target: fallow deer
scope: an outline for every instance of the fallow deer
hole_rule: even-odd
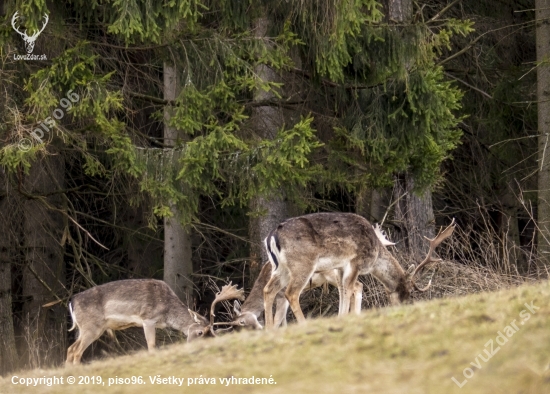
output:
[[[112,334],[112,330],[121,330],[131,327],[143,327],[148,348],[151,352],[155,347],[155,329],[169,327],[182,332],[187,338],[187,342],[210,335],[216,336],[213,326],[215,304],[223,300],[235,298],[244,299],[243,290],[230,285],[224,286],[212,304],[210,320],[189,309],[176,295],[168,285],[163,281],[151,279],[130,279],[111,282],[91,288],[73,296],[69,304],[69,309],[74,324],[69,331],[77,327],[79,332],[78,339],[68,348],[66,364],[79,364],[82,356],[87,347],[97,339],[106,331]]]
[[[451,235],[455,227],[454,221],[430,241],[430,248],[426,257],[410,275],[406,274],[400,265],[387,249],[371,224],[363,217],[349,213],[316,213],[289,219],[283,222],[267,236],[264,241],[270,261],[274,268],[271,278],[264,289],[264,306],[266,313],[266,329],[274,326],[271,310],[275,296],[282,288],[286,287],[285,295],[298,322],[303,323],[305,319],[299,303],[299,296],[314,273],[322,271],[339,270],[341,286],[339,316],[348,313],[353,285],[356,281],[359,275],[371,274],[383,284],[393,304],[398,304],[410,298],[413,288],[423,292],[430,288],[431,282],[424,288],[419,288],[416,284],[414,278],[427,263],[441,261],[432,257],[433,250],[445,239]]]
[[[263,328],[258,319],[264,310],[264,300],[263,289],[270,279],[272,274],[272,264],[265,262],[258,277],[255,282],[248,297],[242,305],[236,300],[234,302],[234,320],[230,323],[234,326],[250,329],[261,329]],[[304,289],[308,290],[328,284],[338,287],[339,273],[335,270],[314,274]],[[274,325],[275,329],[281,325],[286,325],[286,317],[289,304],[284,294],[284,291],[280,291],[275,298],[276,308]],[[354,308],[354,312],[358,314],[361,312],[361,308],[363,285],[358,280],[355,284],[352,296]]]

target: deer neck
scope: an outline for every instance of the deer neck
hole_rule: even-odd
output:
[[[170,313],[168,313],[166,321],[166,325],[171,328],[185,333],[187,335],[188,327],[195,323],[188,310],[188,307],[181,302],[170,305]]]
[[[388,270],[391,276],[394,283],[395,288],[391,289],[397,296],[399,304],[403,302],[410,298],[411,288],[410,282],[409,278],[402,267],[394,256],[384,247],[382,247],[381,254],[387,259],[388,263]]]
[[[242,313],[248,312],[253,314],[258,318],[264,310],[264,303],[263,290],[266,285],[271,277],[272,266],[270,262],[266,262],[262,268],[259,275],[254,284],[251,290],[249,295],[243,304],[241,308]]]

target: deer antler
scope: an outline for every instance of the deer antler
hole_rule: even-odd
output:
[[[372,226],[374,230],[377,237],[384,246],[387,246],[394,245],[396,244],[392,242],[387,239],[385,234],[384,232],[378,223],[376,223],[376,224]]]
[[[25,33],[20,32],[16,26],[15,21],[19,18],[18,13],[18,11],[16,11],[12,18],[12,21],[11,21],[13,29],[18,33],[23,36],[26,36],[26,31],[25,29]]]
[[[213,329],[214,324],[215,326],[214,319],[215,315],[214,313],[216,304],[222,301],[232,299],[238,299],[244,301],[244,289],[237,289],[237,285],[232,285],[231,282],[229,284],[222,287],[221,291],[217,293],[215,299],[211,305],[210,316],[210,327],[212,327],[212,331],[213,335],[216,335]]]
[[[411,276],[411,280],[414,286],[418,291],[423,292],[427,291],[431,285],[431,279],[427,286],[423,288],[419,288],[416,284],[414,280],[415,275],[427,264],[431,262],[438,262],[442,260],[434,257],[433,259],[432,255],[435,249],[447,238],[451,236],[456,226],[454,217],[452,221],[448,227],[443,230],[440,230],[438,234],[434,239],[430,239],[425,237],[430,243],[430,247],[427,255],[425,259],[418,265],[414,271]]]

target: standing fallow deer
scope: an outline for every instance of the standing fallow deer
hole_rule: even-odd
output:
[[[282,288],[286,287],[285,295],[298,322],[303,323],[305,319],[299,303],[300,294],[314,273],[322,271],[339,270],[341,276],[339,282],[341,286],[339,316],[348,313],[353,286],[359,275],[371,274],[384,285],[392,304],[398,304],[410,298],[413,288],[424,293],[430,286],[432,281],[424,288],[419,288],[416,284],[414,278],[427,263],[441,261],[432,257],[433,250],[445,239],[451,235],[455,227],[454,221],[444,230],[439,233],[430,243],[429,251],[426,257],[409,276],[387,249],[372,225],[364,218],[358,215],[349,213],[315,213],[289,219],[283,222],[267,236],[264,241],[270,261],[274,267],[271,278],[264,289],[264,306],[266,313],[266,328],[272,328],[274,324],[271,310],[276,295]]]
[[[264,299],[263,290],[270,279],[272,274],[272,264],[265,262],[261,271],[253,286],[249,295],[243,305],[241,306],[238,301],[234,301],[234,319],[231,324],[235,326],[251,329],[261,329],[263,328],[258,319],[264,310]],[[314,273],[304,290],[310,290],[317,287],[325,286],[329,284],[336,287],[341,291],[341,285],[339,284],[340,276],[337,270]],[[286,325],[286,317],[289,304],[285,296],[283,288],[277,295],[275,300],[276,308],[274,325],[275,329],[281,325]],[[352,295],[353,305],[353,309],[356,314],[360,314],[362,299],[363,285],[360,281],[356,281]],[[373,228],[377,237],[384,246],[395,245],[388,240],[378,224],[376,224]]]
[[[79,332],[78,339],[68,348],[66,364],[79,364],[82,356],[87,347],[107,331],[111,334],[113,330],[121,330],[131,327],[143,327],[148,348],[152,352],[155,348],[155,329],[168,327],[182,332],[189,342],[195,339],[216,334],[213,328],[214,312],[215,305],[220,301],[235,298],[244,299],[243,290],[230,285],[224,286],[212,304],[210,320],[189,309],[176,295],[168,285],[163,281],[151,279],[127,279],[108,283],[91,288],[73,296],[69,304],[69,309],[74,324],[69,331],[77,327]]]
[[[234,302],[234,319],[230,324],[234,326],[250,329],[261,329],[263,328],[258,319],[264,310],[264,297],[263,290],[270,279],[272,274],[272,263],[266,262],[263,266],[258,277],[253,286],[250,293],[242,305],[236,300]],[[339,273],[335,270],[314,274],[304,289],[308,290],[328,284],[338,287]],[[276,328],[282,325],[286,325],[286,317],[289,304],[284,294],[284,291],[280,291],[277,295],[275,301],[276,307],[274,327]],[[361,282],[356,281],[352,296],[355,313],[360,314],[361,308],[363,286]]]

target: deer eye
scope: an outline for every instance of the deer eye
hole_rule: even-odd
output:
[[[241,323],[239,324],[244,326],[245,325],[245,321],[243,320],[242,320],[239,322]]]
[[[204,335],[203,334],[203,331],[199,331],[198,334],[200,336]]]

